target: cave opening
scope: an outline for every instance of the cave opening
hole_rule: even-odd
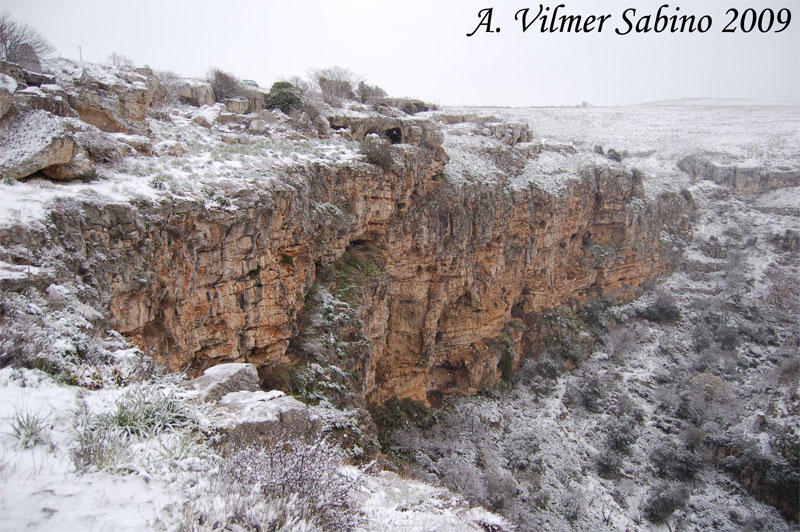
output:
[[[398,127],[387,129],[384,133],[389,140],[391,144],[398,144],[402,143],[402,132],[401,128]]]

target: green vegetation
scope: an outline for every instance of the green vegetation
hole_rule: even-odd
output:
[[[292,84],[288,82],[275,82],[266,97],[265,106],[269,109],[278,109],[287,114],[292,110],[298,110],[303,108],[303,104],[302,99]]]
[[[390,452],[390,439],[392,432],[413,424],[423,429],[430,428],[436,420],[436,415],[434,411],[423,403],[409,398],[399,399],[395,397],[390,399],[383,405],[370,406],[369,411],[378,429],[379,441],[384,452]]]

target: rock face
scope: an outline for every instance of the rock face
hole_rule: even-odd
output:
[[[751,194],[781,188],[798,186],[800,182],[800,171],[787,167],[770,168],[761,166],[742,166],[715,162],[705,157],[693,155],[684,158],[678,162],[678,167],[690,175],[693,180],[707,179],[729,187],[736,193]]]
[[[334,166],[308,165],[265,189],[238,188],[227,195],[234,209],[208,209],[196,201],[169,196],[156,203],[99,205],[93,202],[65,203],[54,211],[41,239],[80,251],[82,283],[97,288],[98,304],[107,308],[111,326],[174,369],[188,368],[195,374],[220,363],[249,362],[267,373],[287,361],[287,348],[297,333],[297,320],[320,268],[329,267],[346,252],[363,252],[375,258],[383,279],[361,302],[363,329],[370,346],[360,361],[364,396],[375,403],[397,395],[435,403],[445,394],[475,392],[498,381],[501,353],[492,342],[505,334],[513,340],[515,364],[524,348],[521,335],[508,327],[517,316],[559,305],[576,304],[603,293],[631,296],[642,282],[668,269],[674,249],[668,234],[686,230],[685,200],[670,196],[648,205],[642,199],[640,180],[621,167],[588,165],[557,195],[532,186],[510,190],[503,181],[468,184],[441,179],[447,156],[437,141],[443,137],[434,122],[377,120],[378,128],[399,127],[403,139],[419,143],[391,146],[394,162],[390,172],[360,161]],[[362,120],[353,126],[361,135],[370,130]],[[0,240],[10,246],[16,235],[4,234]]]
[[[352,307],[359,315],[366,344],[350,368],[362,376],[360,393],[371,403],[404,396],[435,403],[448,393],[475,393],[499,380],[499,364],[518,364],[527,340],[511,324],[523,316],[559,305],[576,305],[605,293],[631,297],[641,283],[669,269],[677,236],[688,228],[685,199],[671,195],[646,204],[639,175],[572,146],[533,144],[527,125],[456,115],[438,117],[447,127],[447,143],[441,124],[428,118],[380,115],[353,109],[313,120],[304,114],[294,124],[311,131],[318,121],[325,133],[359,141],[376,134],[387,141],[378,145],[380,167],[355,158],[343,163],[299,163],[263,188],[251,188],[245,181],[219,183],[226,208],[209,207],[201,200],[166,193],[156,202],[112,203],[70,200],[54,208],[38,235],[27,238],[59,249],[41,256],[61,256],[64,247],[77,257],[56,265],[92,291],[92,304],[106,312],[110,325],[174,370],[188,368],[194,375],[221,363],[252,363],[264,378],[299,354],[288,347],[300,331],[298,317],[308,310],[309,292],[319,276],[346,254],[370,258],[358,267],[380,274]],[[3,177],[22,178],[37,172],[61,180],[92,176],[96,164],[108,164],[138,153],[179,156],[189,149],[179,136],[157,142],[136,133],[147,129],[146,110],[160,91],[151,70],[106,70],[62,61],[54,76],[59,83],[16,90],[11,109],[0,121],[0,171]],[[242,131],[288,130],[293,120],[278,111],[242,116],[253,104],[244,98],[184,111],[184,116],[231,146],[255,142]],[[187,83],[180,95],[196,104],[206,102],[204,83]],[[9,250],[26,237],[12,230],[0,231],[0,245]],[[551,170],[567,175],[544,178]]]

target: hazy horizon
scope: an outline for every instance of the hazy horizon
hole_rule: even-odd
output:
[[[285,2],[238,0],[222,3],[208,0],[160,2],[145,0],[138,2],[84,0],[5,0],[3,8],[16,20],[31,25],[52,42],[61,56],[77,59],[79,44],[85,61],[104,62],[111,53],[123,54],[139,65],[147,64],[158,70],[171,70],[185,76],[200,77],[215,66],[268,87],[273,81],[307,73],[310,69],[340,64],[385,89],[390,95],[414,97],[446,106],[576,106],[585,101],[595,106],[628,105],[689,98],[713,98],[800,101],[800,20],[793,21],[783,33],[722,34],[728,7],[787,8],[800,17],[800,0],[780,4],[762,0],[752,2],[711,0],[701,6],[672,4],[670,9],[682,7],[681,13],[713,14],[713,29],[705,34],[655,34],[618,36],[611,30],[600,33],[523,33],[513,19],[517,9],[539,5],[505,1],[495,2],[493,26],[505,26],[503,33],[467,35],[479,24],[478,12],[489,5],[474,0],[437,2],[433,5],[415,0],[401,4],[361,0]],[[630,6],[615,0],[598,2],[582,1],[565,2],[567,13],[583,15],[611,13],[616,17]],[[640,15],[653,14],[662,3],[649,0],[634,5]]]

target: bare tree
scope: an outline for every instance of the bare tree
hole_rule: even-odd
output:
[[[242,82],[234,75],[216,68],[212,68],[209,72],[207,77],[212,87],[217,101],[245,96],[246,92],[245,88]]]
[[[36,30],[24,23],[20,23],[12,20],[8,12],[1,12],[0,17],[0,60],[15,62],[27,68],[38,64],[39,58],[54,53],[54,47]]]
[[[349,70],[340,66],[334,66],[328,68],[311,70],[310,76],[319,88],[325,102],[334,105],[339,105],[341,101],[347,99],[352,100],[356,99],[355,89],[362,78]]]
[[[115,52],[110,54],[107,58],[107,62],[115,67],[119,69],[127,70],[131,70],[135,67],[135,63],[131,59],[124,55]]]

